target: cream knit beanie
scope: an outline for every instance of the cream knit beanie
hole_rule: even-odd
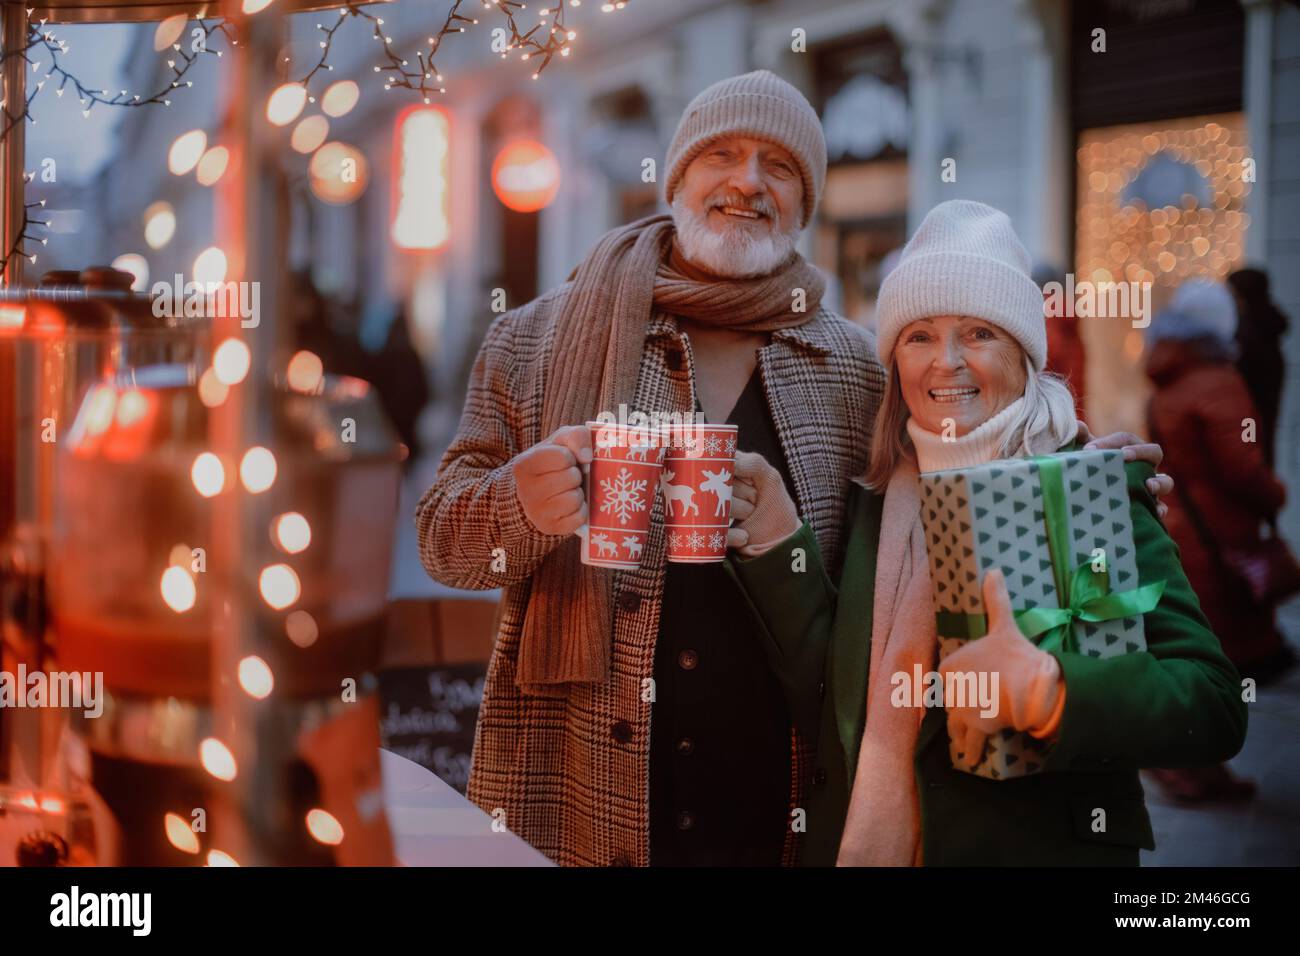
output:
[[[965,200],[950,200],[933,207],[903,250],[898,264],[882,284],[877,304],[877,336],[879,357],[884,365],[891,366],[896,339],[905,326],[920,318],[947,315],[976,316],[1004,330],[1018,340],[1038,372],[1044,368],[1048,349],[1042,292],[1030,277],[1031,261],[1005,213],[984,204]]]
[[[711,142],[725,135],[739,135],[776,143],[789,151],[799,166],[803,182],[803,217],[800,226],[806,226],[817,206],[826,176],[827,152],[820,120],[806,99],[794,86],[765,69],[718,81],[700,93],[687,106],[667,152],[666,200],[670,205],[687,166]]]

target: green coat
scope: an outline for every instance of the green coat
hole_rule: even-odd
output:
[[[1144,481],[1154,473],[1148,464],[1126,465],[1140,583],[1167,582],[1158,606],[1143,618],[1148,651],[1104,659],[1055,652],[1068,689],[1059,734],[1041,773],[998,782],[953,770],[948,755],[945,712],[934,708],[923,720],[915,755],[925,865],[1138,865],[1139,848],[1155,848],[1137,768],[1214,764],[1235,755],[1243,744],[1247,720],[1238,673],[1224,655],[1181,568],[1177,548],[1160,523]],[[796,727],[816,744],[813,778],[805,783],[806,830],[800,854],[800,865],[834,865],[865,723],[875,571],[883,498],[854,483],[848,508],[848,541],[838,589],[826,574],[814,535],[806,524],[790,541],[753,560],[728,559],[728,567],[751,603],[770,663],[783,686]],[[1105,809],[1105,832],[1094,832],[1094,809]],[[804,549],[807,569],[796,572],[793,548]]]

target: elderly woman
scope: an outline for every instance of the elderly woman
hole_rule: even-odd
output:
[[[937,206],[924,220],[880,292],[877,346],[890,378],[875,430],[869,473],[851,489],[847,551],[837,588],[822,568],[816,541],[767,463],[750,455],[737,463],[735,554],[728,563],[764,627],[766,650],[787,694],[796,725],[818,745],[804,804],[806,833],[800,862],[815,865],[1137,865],[1140,849],[1155,846],[1137,769],[1214,763],[1235,754],[1244,740],[1246,717],[1237,674],[1220,649],[1180,566],[1177,550],[1158,519],[1149,465],[1135,461],[1125,465],[1140,582],[1165,581],[1158,605],[1144,616],[1147,651],[1102,659],[1040,649],[1017,630],[1001,572],[989,571],[983,582],[989,632],[938,662],[936,626],[921,516],[918,474],[1076,448],[1077,425],[1071,396],[1062,382],[1045,372],[1046,335],[1041,295],[1029,276],[1029,259],[1005,215],[979,203],[956,201]],[[1000,679],[996,715],[892,705],[893,674],[912,674],[916,664],[924,671],[995,672]],[[953,767],[947,736],[974,762],[985,737],[1009,729],[1052,742],[1041,773],[992,781]]]

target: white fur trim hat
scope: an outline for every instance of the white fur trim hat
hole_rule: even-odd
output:
[[[878,354],[884,366],[891,366],[896,341],[903,328],[916,319],[945,315],[978,316],[1012,335],[1022,346],[1036,370],[1041,371],[1046,363],[1047,342],[1043,294],[1031,278],[1031,260],[1005,213],[984,204],[966,200],[948,200],[931,209],[903,251],[898,264],[882,284],[877,305]]]

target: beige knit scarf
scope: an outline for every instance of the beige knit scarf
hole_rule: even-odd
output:
[[[816,312],[825,288],[820,273],[796,253],[771,275],[751,279],[700,281],[687,277],[666,263],[675,232],[670,215],[651,216],[605,234],[571,277],[571,285],[557,313],[541,412],[543,436],[564,425],[581,424],[604,410],[616,413],[620,403],[633,404],[646,329],[653,310],[743,331],[770,331],[805,324]],[[534,574],[523,626],[516,682],[531,693],[563,695],[572,682],[603,682],[609,675],[612,635],[611,571],[581,564],[579,540],[575,537],[553,550]],[[794,312],[796,287],[805,290],[806,310]]]
[[[938,654],[929,567],[921,518],[919,478],[915,463],[909,458],[901,462],[886,488],[877,552],[865,725],[837,861],[840,866],[912,866],[921,863],[920,814],[913,761],[924,709],[892,706],[893,674],[911,674],[918,663],[924,674],[934,669]]]

